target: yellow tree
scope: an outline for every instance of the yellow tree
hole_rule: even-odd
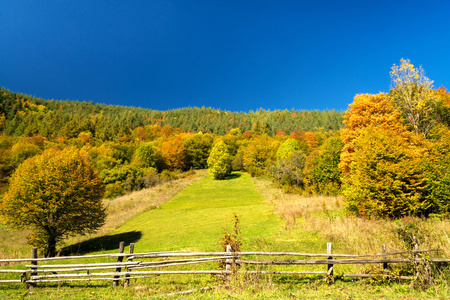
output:
[[[268,167],[275,161],[276,157],[276,152],[280,146],[280,142],[271,138],[267,135],[263,135],[255,138],[243,149],[243,163],[244,169],[248,171],[251,176],[260,176],[266,174]]]
[[[435,96],[433,89],[433,81],[426,77],[422,67],[416,68],[409,60],[401,59],[401,64],[398,66],[394,64],[390,72],[392,84],[390,94],[396,106],[407,121],[413,132],[417,134],[423,134],[426,138],[437,121],[437,115],[436,110],[439,98]]]
[[[387,94],[380,93],[375,95],[367,94],[360,94],[355,96],[354,100],[349,109],[345,112],[344,121],[346,128],[341,131],[341,138],[344,145],[341,155],[341,160],[339,167],[344,177],[349,173],[353,155],[358,138],[363,130],[370,126],[389,129],[401,136],[407,137],[409,134],[401,118],[400,114],[395,108]]]
[[[363,131],[357,142],[349,174],[346,178],[343,192],[348,210],[360,216],[395,217],[424,214],[431,207],[432,203],[426,199],[427,191],[427,184],[422,163],[426,147],[422,147],[425,142],[415,137],[408,139],[399,136],[396,131],[389,128],[369,127]]]
[[[72,235],[92,233],[103,224],[106,216],[102,201],[104,190],[102,181],[97,171],[90,163],[88,154],[73,147],[62,150],[49,149],[38,155],[27,160],[19,166],[11,177],[9,189],[1,199],[0,208],[0,215],[4,223],[15,228],[28,228],[33,232],[29,237],[30,244],[44,247],[47,256],[54,256],[56,252],[56,245],[66,237]]]

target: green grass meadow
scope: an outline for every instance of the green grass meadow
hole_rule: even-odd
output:
[[[142,235],[141,239],[135,243],[135,252],[169,251],[176,250],[199,251],[220,251],[220,239],[226,231],[232,231],[233,214],[239,217],[243,241],[245,249],[254,250],[258,244],[258,240],[270,240],[282,230],[284,222],[281,218],[273,213],[273,207],[265,203],[264,199],[254,185],[251,177],[244,173],[235,173],[232,179],[216,181],[209,176],[202,180],[196,182],[180,192],[169,201],[154,209],[146,212],[134,218],[116,230],[111,234],[122,234],[135,231],[138,227]]]

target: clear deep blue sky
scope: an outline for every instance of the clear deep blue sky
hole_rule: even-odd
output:
[[[260,108],[269,109],[329,109],[346,110],[356,94],[386,92],[390,89],[389,71],[393,64],[399,64],[400,58],[409,58],[414,65],[423,67],[436,88],[442,86],[450,88],[450,1],[362,1],[323,1],[167,0],[121,1],[79,0],[0,0],[0,87],[46,99],[92,101],[96,103],[142,107],[163,110],[184,107],[212,107],[226,110],[246,112]]]

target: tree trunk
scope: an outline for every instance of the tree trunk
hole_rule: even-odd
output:
[[[56,237],[52,235],[49,235],[47,242],[47,247],[45,256],[48,257],[54,257],[56,254]]]

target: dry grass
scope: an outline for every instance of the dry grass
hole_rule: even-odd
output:
[[[343,197],[327,197],[323,196],[309,197],[285,193],[271,184],[268,180],[255,179],[255,184],[268,202],[274,205],[274,211],[286,220],[286,228],[291,231],[295,230],[320,234],[326,240],[333,243],[333,247],[338,253],[361,254],[380,253],[384,244],[388,252],[403,251],[410,249],[413,235],[418,239],[420,249],[433,249],[440,248],[444,250],[439,255],[450,258],[450,220],[433,218],[423,219],[416,217],[406,217],[399,220],[365,219],[345,214]]]
[[[329,210],[341,209],[342,197],[330,197],[322,196],[306,197],[296,194],[287,194],[280,189],[272,185],[269,180],[256,179],[255,184],[260,191],[261,195],[265,198],[267,202],[274,206],[275,213],[276,213],[286,220],[286,227],[290,228],[295,225],[298,218],[304,218],[306,219],[313,215]]]

